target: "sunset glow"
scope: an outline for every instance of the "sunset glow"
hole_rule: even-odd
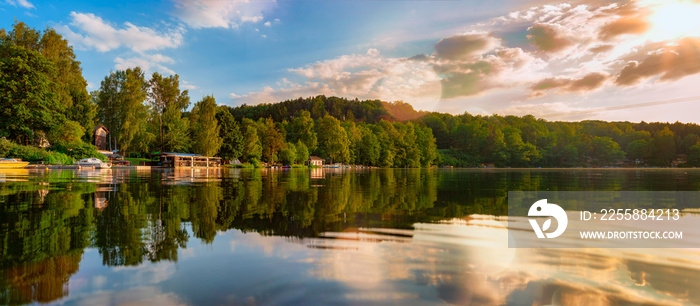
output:
[[[700,36],[700,5],[696,2],[673,2],[665,1],[665,3],[655,8],[649,19],[651,24],[651,28],[648,34],[649,39],[656,41],[661,41],[680,38],[686,36]]]

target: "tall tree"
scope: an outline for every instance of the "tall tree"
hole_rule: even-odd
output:
[[[183,117],[183,113],[178,109],[172,107],[166,108],[165,112],[162,116],[163,118],[165,134],[164,139],[165,141],[163,150],[175,152],[182,152],[189,151],[191,143],[189,132],[189,121]]]
[[[40,131],[48,132],[64,121],[65,117],[62,113],[62,108],[55,93],[51,89],[54,84],[51,80],[55,72],[55,66],[37,51],[21,47],[10,42],[5,36],[0,43],[0,111],[4,119],[0,120],[0,130],[9,138],[24,144],[28,144],[33,140],[35,133]]]
[[[349,148],[350,150],[350,142],[345,131],[341,126],[339,121],[335,118],[329,115],[325,115],[323,118],[319,119],[317,128],[318,130],[319,149],[326,157],[330,158],[331,162],[345,162],[349,161],[350,155]]]
[[[193,149],[194,153],[201,154],[207,156],[213,156],[217,154],[222,144],[222,139],[220,135],[218,122],[216,118],[216,114],[217,106],[214,97],[210,96],[205,96],[201,101],[197,102],[193,108],[191,116],[191,121],[193,145]]]
[[[49,90],[54,96],[54,107],[51,111],[60,113],[65,119],[79,123],[85,131],[91,131],[94,126],[94,119],[96,112],[96,107],[92,104],[86,88],[88,84],[82,75],[81,63],[75,59],[75,55],[72,48],[64,38],[54,30],[50,28],[46,29],[43,33],[26,25],[22,22],[16,21],[8,34],[3,32],[0,39],[3,43],[12,44],[18,47],[38,52],[53,66],[53,72],[46,74],[51,83]],[[92,133],[85,133],[83,139],[89,142],[92,138]],[[61,121],[55,121],[57,129],[65,124]],[[73,127],[74,123],[64,123]]]
[[[309,151],[305,144],[299,140],[296,144],[295,146],[296,150],[296,163],[300,164],[304,164],[309,158]]]
[[[223,158],[229,160],[234,160],[241,157],[244,145],[244,140],[238,124],[234,119],[230,112],[227,108],[219,107],[217,110],[216,117],[220,126],[220,135],[222,139],[222,145],[218,155]]]
[[[663,129],[655,133],[653,138],[654,142],[655,150],[653,154],[653,161],[656,165],[661,166],[669,166],[671,161],[676,157],[676,150],[674,133],[667,127],[664,127]]]
[[[302,141],[306,146],[310,150],[315,150],[317,146],[317,137],[314,128],[314,122],[311,117],[311,113],[307,111],[303,110],[299,114],[298,116],[294,118],[290,124],[289,132],[287,134],[289,142],[294,143],[298,141]]]
[[[242,120],[242,124],[244,144],[242,154],[243,161],[250,162],[260,161],[262,154],[262,148],[259,136],[258,137],[257,126],[255,122],[247,118]]]
[[[187,90],[180,91],[179,86],[179,75],[173,75],[164,77],[155,71],[149,81],[148,101],[150,105],[153,130],[156,135],[155,139],[154,148],[163,151],[169,151],[176,147],[184,147],[178,142],[189,142],[185,139],[179,139],[181,135],[179,128],[182,124],[182,112],[189,107],[190,101]],[[179,130],[170,132],[169,128],[169,127]]]
[[[283,131],[281,131],[281,127],[275,124],[271,118],[265,118],[267,119],[260,118],[257,123],[262,149],[262,156],[265,161],[269,163],[274,163],[278,152],[285,147],[284,136]]]
[[[416,141],[415,141],[417,149],[420,150],[420,162],[421,166],[425,167],[429,167],[434,164],[438,157],[437,146],[435,137],[434,137],[431,129],[426,127],[420,126],[416,126],[415,129]]]
[[[39,43],[43,55],[56,66],[57,72],[53,80],[55,85],[53,89],[57,94],[67,119],[79,123],[85,131],[90,131],[82,137],[87,142],[92,142],[93,130],[95,123],[94,119],[97,112],[96,105],[93,104],[87,91],[87,83],[82,74],[81,63],[75,59],[75,55],[72,48],[66,40],[52,28],[45,30]]]
[[[379,165],[379,158],[381,153],[381,149],[379,141],[377,137],[372,130],[365,126],[360,126],[361,135],[362,139],[359,145],[358,151],[359,163],[363,165],[367,165],[374,166]]]
[[[98,107],[98,119],[110,132],[110,136],[114,138],[117,147],[125,156],[130,152],[147,152],[149,144],[155,136],[147,130],[148,109],[145,104],[147,84],[143,72],[139,67],[112,72],[102,81],[100,90],[94,93]]]
[[[595,164],[601,166],[609,165],[613,163],[616,159],[621,159],[625,157],[625,153],[621,149],[619,145],[609,137],[601,137],[595,136],[592,140],[590,144],[590,149],[589,154],[593,159]]]
[[[689,148],[688,151],[688,158],[687,156],[688,165],[691,166],[696,167],[700,166],[700,142],[699,142]]]
[[[297,154],[295,145],[291,143],[287,143],[285,148],[281,149],[279,153],[279,160],[285,165],[292,165],[296,159],[296,154]]]

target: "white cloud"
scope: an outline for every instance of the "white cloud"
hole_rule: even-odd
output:
[[[27,9],[34,9],[35,7],[33,4],[26,0],[6,0],[7,3],[13,6],[19,6],[23,7]]]
[[[202,0],[175,0],[175,10],[174,15],[191,27],[196,29],[201,28],[235,28],[244,23],[257,23],[263,20],[264,13],[272,9],[276,6],[276,2],[264,0],[256,1],[234,1]]]
[[[301,82],[292,82],[284,78],[275,90],[268,86],[257,92],[253,92],[243,95],[230,95],[235,100],[249,104],[270,103],[300,97],[305,97],[321,94],[367,99],[381,99],[389,101],[401,100],[412,104],[419,109],[430,110],[434,109],[440,97],[440,78],[428,62],[406,58],[383,57],[377,49],[370,49],[364,54],[346,55],[333,59],[315,63],[304,67],[288,70],[304,78]]]
[[[174,48],[182,45],[183,39],[184,29],[180,28],[159,31],[146,27],[139,27],[131,23],[127,22],[121,27],[117,28],[100,17],[90,13],[82,13],[70,12],[71,21],[70,26],[60,25],[55,28],[61,33],[75,46],[86,49],[95,49],[101,52],[113,50],[121,47],[125,47],[137,52],[142,52],[152,50],[159,50],[167,48]]]
[[[182,87],[188,90],[194,90],[199,88],[198,86],[191,84],[188,82],[184,80],[182,82],[181,88]]]
[[[125,58],[119,57],[115,58],[115,68],[122,70],[129,68],[133,68],[137,66],[141,67],[144,71],[149,72],[158,72],[170,74],[175,74],[175,72],[164,65],[165,64],[172,64],[176,62],[172,58],[159,54],[155,54],[151,55],[141,54],[141,55],[124,59]]]
[[[371,48],[364,54],[349,54],[288,70],[296,74],[293,82],[285,80],[274,87],[266,87],[260,91],[241,95],[231,95],[232,99],[250,104],[277,102],[282,100],[321,94],[363,99],[400,100],[410,103],[417,109],[446,111],[460,113],[466,110],[473,112],[543,115],[589,109],[597,107],[630,103],[630,92],[650,93],[650,88],[665,88],[677,82],[700,76],[696,50],[688,46],[699,46],[700,37],[663,41],[650,41],[646,16],[649,12],[643,1],[631,1],[624,4],[606,4],[592,3],[588,5],[564,4],[539,6],[515,12],[435,38],[434,53],[410,57],[385,57],[376,49]],[[679,98],[693,93],[677,90],[673,94]]]
[[[269,21],[265,22],[264,25],[268,27],[271,26],[271,22]]]

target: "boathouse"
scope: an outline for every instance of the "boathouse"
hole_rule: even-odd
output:
[[[164,152],[160,153],[154,154],[152,156],[157,159],[156,162],[158,166],[175,168],[186,167],[199,167],[203,168],[216,167],[221,167],[221,158],[217,157],[202,156],[202,155],[187,153],[179,153]]]

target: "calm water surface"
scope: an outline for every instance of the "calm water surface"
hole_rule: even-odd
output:
[[[398,169],[362,171],[296,170],[282,171],[252,170],[189,170],[142,172],[123,170],[83,171],[37,171],[17,170],[0,172],[0,304],[52,303],[59,304],[260,305],[283,304],[391,304],[528,305],[573,304],[577,305],[700,304],[700,249],[509,249],[503,215],[507,214],[507,190],[700,190],[700,170],[622,170],[618,169],[580,170],[410,170]]]

